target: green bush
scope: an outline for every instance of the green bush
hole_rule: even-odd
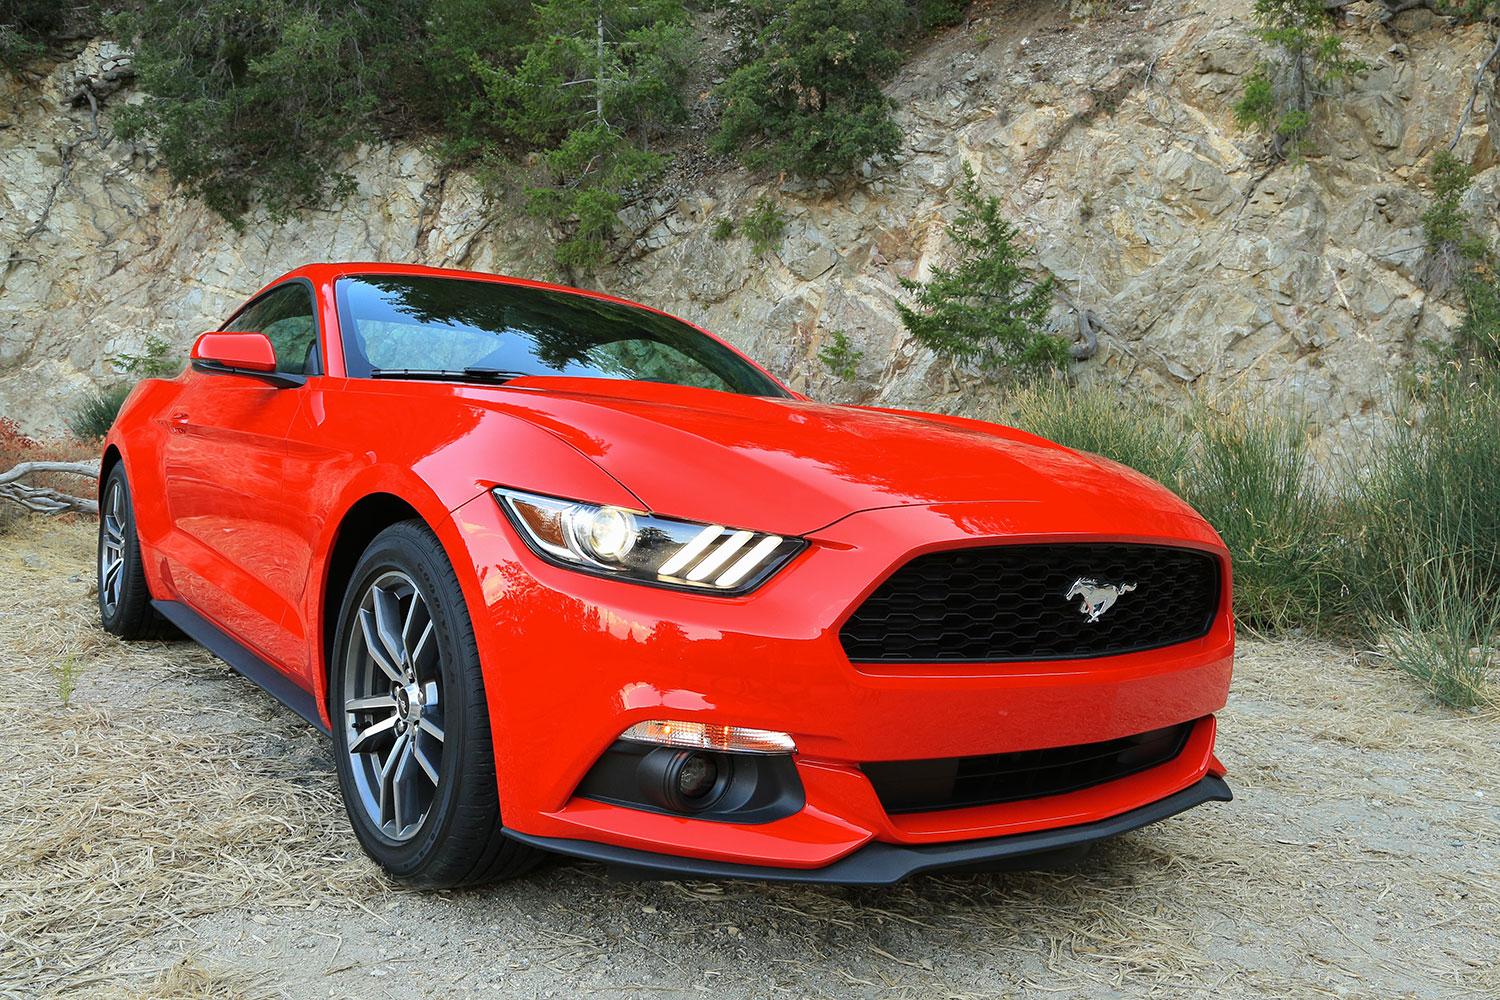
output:
[[[1445,586],[1454,579],[1471,583],[1474,601],[1500,600],[1500,433],[1500,375],[1488,365],[1443,368],[1409,400],[1395,425],[1369,458],[1356,482],[1357,521],[1362,527],[1358,550],[1361,605],[1397,614],[1412,593],[1411,568],[1433,564],[1452,568],[1437,576]]]
[[[1246,82],[1245,92],[1234,108],[1237,121],[1244,127],[1258,128],[1270,135],[1274,155],[1295,158],[1306,150],[1314,100],[1326,95],[1334,84],[1366,69],[1364,63],[1346,53],[1323,0],[1254,0],[1253,16],[1260,28],[1255,33],[1275,49],[1276,55],[1261,64]]]
[[[1464,318],[1456,335],[1455,346],[1463,361],[1479,362],[1492,367],[1500,365],[1500,276],[1497,276],[1493,259],[1477,266],[1462,280],[1461,285],[1465,309]]]
[[[929,33],[940,28],[953,26],[962,21],[969,0],[910,0],[911,18],[920,33]]]
[[[1391,664],[1425,683],[1437,699],[1456,707],[1475,707],[1494,700],[1495,693],[1490,680],[1490,671],[1500,671],[1500,608],[1494,601],[1478,599],[1483,586],[1450,561],[1439,559],[1408,566],[1397,612],[1377,618],[1374,637]]]
[[[1439,293],[1456,280],[1463,299],[1464,319],[1455,337],[1455,352],[1460,363],[1477,361],[1493,366],[1500,363],[1500,276],[1495,253],[1462,210],[1461,201],[1472,180],[1472,170],[1448,150],[1439,150],[1434,156],[1430,172],[1435,200],[1422,217],[1429,256],[1429,284]]]
[[[710,233],[711,238],[717,242],[724,242],[734,237],[736,229],[734,221],[727,217],[721,217],[715,221]]]
[[[894,46],[911,15],[903,0],[736,0],[726,6],[725,21],[737,41],[738,64],[717,91],[723,106],[720,128],[712,143],[717,151],[738,154],[747,165],[817,177],[846,174],[871,157],[890,156],[900,147],[901,134],[891,117],[893,104],[880,87],[899,65],[902,57]]]
[[[1046,331],[1045,322],[1053,298],[1051,276],[1035,282],[1020,266],[1030,251],[1019,240],[1019,231],[1002,217],[998,197],[981,195],[973,171],[965,163],[964,178],[956,191],[961,210],[946,233],[958,250],[958,264],[952,268],[935,267],[926,283],[902,278],[902,287],[914,294],[914,305],[897,304],[903,324],[918,342],[954,362],[972,363],[991,373],[1006,370],[1027,376],[1065,367],[1071,359],[1066,341]]]
[[[162,378],[177,374],[183,367],[183,361],[172,352],[170,343],[153,334],[146,337],[140,354],[122,352],[108,358],[113,367],[126,375],[136,378]]]
[[[521,146],[541,150],[545,183],[528,188],[528,208],[555,224],[564,233],[554,256],[566,270],[592,267],[605,258],[618,214],[629,194],[659,173],[665,159],[647,148],[650,142],[686,120],[680,92],[689,64],[687,11],[680,0],[543,0],[528,25],[528,40],[518,47],[514,64],[479,68],[499,132]]]
[[[741,230],[745,237],[750,240],[753,255],[761,256],[778,248],[784,238],[786,216],[770,198],[761,196],[741,221]]]
[[[1439,289],[1455,278],[1466,310],[1453,347],[1408,385],[1393,425],[1355,476],[1348,518],[1353,526],[1346,579],[1356,624],[1384,649],[1392,664],[1424,680],[1439,699],[1458,706],[1475,705],[1494,696],[1485,678],[1493,663],[1500,667],[1500,612],[1500,493],[1500,292],[1494,253],[1461,211],[1460,201],[1472,178],[1468,166],[1441,150],[1432,163],[1434,201],[1423,217],[1434,285]]]
[[[64,421],[71,433],[81,441],[97,441],[105,437],[111,428],[132,388],[129,383],[120,383],[104,389],[90,393],[68,413]]]
[[[124,380],[88,394],[66,415],[65,422],[72,434],[81,441],[93,442],[106,436],[136,381],[141,379],[170,377],[182,370],[183,363],[166,341],[155,335],[147,335],[140,353],[122,352],[107,359],[118,374],[126,376]]]
[[[659,171],[663,159],[645,147],[686,119],[680,92],[689,60],[686,11],[680,0],[547,0],[534,4],[485,0],[374,0],[363,5],[321,0],[158,0],[130,7],[114,21],[115,33],[135,40],[137,73],[147,100],[120,110],[119,127],[125,137],[150,135],[175,182],[238,226],[251,205],[262,205],[274,221],[350,193],[355,182],[340,166],[359,142],[385,135],[425,135],[446,162],[487,164],[490,176],[515,173],[514,161],[537,153],[526,205],[558,231],[557,261],[566,268],[589,267],[605,256],[618,212],[630,195]]]
[[[1333,499],[1320,487],[1307,449],[1308,433],[1304,422],[1280,406],[1240,404],[1224,415],[1202,409],[1194,419],[1197,433],[1192,466],[1185,483],[1185,497],[1216,528],[1233,555],[1236,608],[1240,620],[1254,629],[1273,632],[1299,627],[1333,632],[1343,628],[1341,591],[1343,562]]]
[[[308,0],[294,5],[277,0],[158,0],[129,7],[113,21],[114,33],[133,42],[138,83],[147,96],[143,102],[120,109],[118,127],[124,136],[152,135],[173,180],[237,226],[252,204],[263,205],[273,220],[284,220],[299,210],[350,194],[354,181],[336,166],[360,139],[371,136],[370,117],[381,102],[381,85],[387,68],[402,58],[401,44],[416,4],[390,0],[362,6],[331,0]]]
[[[1471,261],[1481,259],[1487,252],[1487,247],[1462,212],[1460,202],[1472,179],[1472,169],[1447,149],[1439,149],[1434,155],[1429,172],[1433,190],[1434,202],[1422,216],[1427,246],[1433,252],[1449,252]]]
[[[356,5],[326,0],[155,0],[119,4],[110,31],[133,46],[142,102],[120,107],[116,126],[125,138],[150,137],[174,182],[239,227],[251,206],[262,206],[274,222],[347,195],[355,186],[345,164],[358,143],[386,136],[421,137],[446,165],[474,165],[499,188],[519,178],[529,209],[549,221],[558,237],[557,260],[566,269],[590,266],[606,257],[619,209],[657,176],[664,162],[660,146],[687,122],[682,92],[697,52],[685,0],[374,0]],[[734,65],[719,91],[725,113],[715,143],[757,164],[821,177],[848,171],[867,158],[894,152],[901,138],[880,85],[901,62],[896,45],[911,30],[927,30],[960,18],[964,0],[731,0],[723,7],[737,43]],[[34,0],[0,0],[0,57],[9,65],[30,56],[64,20],[58,5]],[[96,13],[103,6],[79,0],[77,9]]]
[[[17,75],[31,60],[44,53],[50,45],[62,37],[80,35],[95,29],[104,4],[87,0],[75,0],[65,3],[54,0],[0,0],[0,68]]]
[[[853,347],[845,331],[836,330],[831,333],[829,341],[819,350],[818,357],[830,373],[844,380],[852,380],[857,376],[859,364],[863,357],[863,352]]]
[[[451,163],[479,162],[490,167],[504,162],[504,152],[515,152],[508,105],[497,105],[487,85],[489,71],[515,66],[521,47],[530,41],[534,17],[532,4],[518,0],[408,0],[419,15],[406,18],[405,31],[410,40],[401,58],[387,62],[379,124],[389,133],[426,135],[442,160]]]
[[[624,205],[626,192],[654,176],[661,169],[662,157],[634,147],[604,121],[575,129],[542,157],[547,184],[527,188],[527,208],[532,214],[555,223],[563,233],[554,249],[554,261],[566,271],[589,270],[605,261],[619,212]]]

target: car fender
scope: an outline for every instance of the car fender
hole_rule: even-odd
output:
[[[446,505],[432,486],[411,468],[389,463],[364,468],[346,483],[328,518],[324,521],[309,574],[305,618],[310,646],[309,662],[313,665],[309,679],[313,694],[326,723],[333,724],[327,709],[329,651],[325,641],[328,623],[324,613],[337,617],[338,609],[328,604],[329,589],[336,583],[330,577],[331,559],[340,530],[344,528],[350,513],[359,502],[375,495],[389,495],[411,507],[437,538],[455,572],[471,616],[476,616],[483,603],[472,573],[464,571],[471,564],[469,554]]]
[[[160,416],[181,387],[180,376],[176,379],[146,379],[137,384],[127,397],[103,442],[98,490],[101,502],[104,483],[103,461],[111,449],[117,453],[130,487],[138,538],[149,591],[157,597],[171,597],[172,591],[164,576],[158,550],[171,528],[170,513],[165,501],[163,447],[166,430]]]
[[[361,467],[346,481],[324,519],[313,549],[304,615],[310,644],[311,684],[321,711],[326,711],[329,655],[326,614],[338,614],[327,602],[332,581],[330,561],[340,532],[355,506],[372,495],[389,495],[409,505],[435,534],[455,572],[476,630],[483,630],[485,603],[478,569],[485,557],[471,549],[451,512],[481,498],[494,486],[520,481],[529,489],[561,496],[635,507],[640,501],[601,468],[555,434],[509,415],[476,408],[480,423],[469,433],[428,446],[400,449],[405,459]],[[513,456],[524,455],[524,470]]]

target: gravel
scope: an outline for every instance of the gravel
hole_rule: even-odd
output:
[[[474,891],[421,894],[390,885],[357,849],[338,800],[327,741],[191,643],[122,644],[98,630],[91,588],[92,529],[84,523],[22,521],[0,540],[0,680],[7,695],[0,788],[0,996],[209,997],[913,997],[1332,996],[1500,996],[1500,717],[1442,709],[1406,678],[1340,647],[1307,641],[1242,640],[1231,703],[1220,719],[1220,749],[1238,800],[1206,806],[1103,845],[1067,871],[920,877],[893,889],[811,888],[740,883],[620,881],[596,865],[557,863],[521,880]]]

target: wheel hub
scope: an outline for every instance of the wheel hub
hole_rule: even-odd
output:
[[[398,718],[409,725],[414,725],[420,720],[422,712],[422,693],[420,687],[415,684],[404,686],[394,686],[393,695],[396,703]]]

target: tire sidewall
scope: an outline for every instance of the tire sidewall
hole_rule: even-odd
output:
[[[476,653],[458,638],[468,631],[466,617],[461,628],[457,615],[468,616],[461,592],[453,593],[439,542],[428,533],[404,524],[379,534],[356,565],[339,614],[329,678],[330,707],[336,767],[345,807],[356,833],[369,855],[398,878],[417,878],[439,850],[464,801],[468,755],[474,752],[469,716],[475,707],[465,703],[469,694],[463,671],[478,669]],[[367,816],[352,774],[343,709],[345,698],[345,664],[356,612],[370,584],[391,569],[406,573],[422,592],[432,616],[440,658],[444,738],[437,793],[419,832],[404,842],[393,841]]]

